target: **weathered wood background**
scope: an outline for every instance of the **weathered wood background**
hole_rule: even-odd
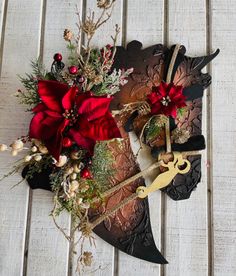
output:
[[[120,43],[125,44],[133,39],[143,41],[144,46],[159,43],[173,44],[180,43],[185,45],[189,55],[200,55],[208,53],[219,47],[222,52],[207,69],[212,74],[213,82],[204,99],[204,131],[208,141],[202,164],[203,172],[202,181],[190,199],[182,202],[175,202],[157,192],[150,197],[152,224],[157,245],[162,249],[169,262],[165,267],[138,260],[116,250],[98,238],[94,265],[83,275],[120,276],[144,276],[204,276],[208,275],[225,276],[236,276],[236,150],[235,145],[236,123],[235,99],[236,91],[236,80],[235,76],[236,62],[235,48],[236,38],[236,1],[230,0],[145,0],[118,0],[110,23],[103,28],[96,37],[96,46],[109,42],[109,36],[113,31],[114,24],[118,23],[121,27]],[[96,0],[0,0],[0,141],[9,142],[26,133],[30,117],[17,102],[13,95],[20,84],[16,76],[30,70],[29,61],[41,54],[46,65],[50,66],[54,52],[65,52],[65,44],[62,38],[63,29],[69,27],[76,30],[75,6],[77,5],[82,14],[96,6]],[[52,205],[52,196],[49,192],[37,190],[32,192],[24,182],[12,190],[11,188],[20,178],[19,174],[0,182],[0,276],[59,276],[74,275],[74,267],[70,269],[71,264],[68,245],[64,238],[55,227],[49,215]],[[6,153],[0,155],[0,176],[7,173],[13,159]],[[60,223],[70,231],[70,217],[65,213],[60,219]]]

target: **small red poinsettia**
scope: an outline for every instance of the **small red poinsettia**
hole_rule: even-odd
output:
[[[187,106],[185,102],[186,98],[183,94],[183,87],[181,86],[176,86],[172,83],[166,84],[168,83],[163,82],[158,86],[153,88],[152,93],[147,96],[148,98],[149,103],[151,107],[151,114],[155,115],[159,114],[163,114],[167,116],[172,116],[174,119],[177,115],[177,109],[180,108]]]
[[[38,93],[42,102],[37,105],[33,110],[35,114],[30,124],[29,136],[40,140],[44,142],[50,153],[54,158],[58,160],[61,152],[63,138],[64,136],[69,137],[78,145],[92,153],[96,141],[108,140],[113,138],[117,138],[121,137],[119,130],[109,110],[109,106],[112,98],[94,96],[89,92],[81,93],[76,86],[70,88],[65,84],[54,81],[48,81],[40,80],[38,83]]]

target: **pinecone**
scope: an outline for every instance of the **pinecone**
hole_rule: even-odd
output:
[[[66,41],[71,41],[73,37],[73,35],[72,31],[68,30],[70,29],[65,29],[64,32],[64,36],[63,36]]]
[[[96,25],[93,21],[93,20],[89,18],[88,17],[82,25],[82,29],[88,36],[92,36],[95,33],[96,29]]]
[[[171,134],[172,138],[175,142],[179,144],[183,144],[183,143],[187,142],[190,137],[190,133],[189,130],[185,129],[175,128],[172,132]]]
[[[111,1],[109,0],[98,0],[97,3],[97,7],[100,8],[105,8],[106,9],[110,7]]]
[[[103,80],[103,76],[101,75],[96,75],[92,80],[92,82],[96,85],[100,84]]]
[[[83,73],[84,77],[88,78],[89,79],[94,79],[96,75],[94,68],[90,65],[88,65],[84,67],[84,69]]]

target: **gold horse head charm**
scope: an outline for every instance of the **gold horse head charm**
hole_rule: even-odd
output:
[[[179,172],[181,174],[185,174],[190,171],[191,165],[191,164],[187,159],[183,158],[182,154],[179,152],[173,152],[174,159],[166,164],[165,164],[162,160],[160,165],[164,167],[168,168],[168,170],[158,175],[154,181],[151,185],[147,187],[143,186],[139,186],[136,190],[136,194],[137,193],[139,198],[144,198],[150,193],[163,188],[169,184]],[[184,166],[183,170],[181,167],[183,167]]]

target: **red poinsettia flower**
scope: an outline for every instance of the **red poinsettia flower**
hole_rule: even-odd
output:
[[[160,82],[162,83],[158,86],[153,88],[153,89],[152,93],[147,96],[151,107],[151,113],[154,115],[159,114],[163,114],[167,116],[172,116],[174,119],[177,115],[177,109],[186,106],[185,102],[186,98],[183,94],[183,87],[181,86],[176,86],[172,83],[168,84],[164,82]]]
[[[109,106],[112,98],[102,97],[97,97],[88,92],[84,93],[79,92],[77,87],[74,86],[70,88],[65,84],[54,81],[46,81],[40,80],[38,83],[38,93],[42,101],[32,111],[36,114],[31,121],[29,133],[30,138],[35,138],[44,142],[50,153],[54,158],[58,160],[61,153],[63,136],[65,135],[69,137],[78,145],[92,153],[96,141],[106,140],[121,137],[119,130],[109,110]]]

